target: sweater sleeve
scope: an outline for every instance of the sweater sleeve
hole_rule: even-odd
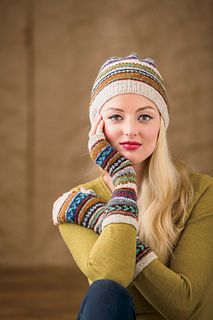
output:
[[[134,272],[135,264],[136,238],[136,231],[133,226],[126,224],[111,224],[105,227],[100,235],[91,230],[75,224],[61,224],[59,227],[60,232],[72,255],[80,270],[84,273],[86,277],[92,281],[107,278],[115,281],[126,287],[127,287],[132,280]]]
[[[110,224],[104,227],[100,235],[99,235],[92,230],[76,224],[65,223],[59,225],[59,229],[62,236],[76,263],[80,269],[91,282],[96,280],[105,278],[114,280],[124,286],[127,287],[132,280],[134,274],[136,257],[136,230],[132,225],[120,223]],[[108,190],[106,193],[106,188],[103,184],[100,178],[87,184],[81,185],[72,189],[75,191],[79,191],[82,186],[86,188],[92,189],[98,194],[100,193],[106,203],[111,197]]]
[[[174,253],[174,257],[169,267],[164,266],[158,259],[151,262],[138,276],[133,283],[146,300],[160,313],[167,319],[174,319],[181,320],[188,319],[195,312],[197,307],[201,304],[212,278],[213,260],[212,261],[213,249],[212,241],[213,235],[212,231],[213,229],[213,186],[211,185],[206,189],[198,200],[192,211],[191,216],[180,238]]]

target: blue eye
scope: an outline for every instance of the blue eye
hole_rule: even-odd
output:
[[[117,120],[118,120],[118,117],[122,117],[116,114],[114,115],[113,115],[110,117],[108,118],[114,120],[112,119]]]
[[[139,116],[142,117],[142,121],[147,122],[151,119],[152,119],[152,117],[146,114]]]

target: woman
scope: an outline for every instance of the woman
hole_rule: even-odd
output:
[[[213,311],[211,300],[213,291],[212,274],[212,256],[213,250],[212,241],[213,219],[213,179],[209,176],[190,172],[182,165],[172,159],[167,146],[166,131],[169,123],[168,100],[163,80],[152,59],[140,59],[135,53],[125,57],[112,57],[103,64],[93,86],[89,111],[91,124],[89,135],[89,150],[91,159],[95,161],[102,173],[98,178],[82,185],[77,186],[57,199],[53,206],[53,224],[58,224],[62,236],[81,271],[86,275],[91,285],[82,303],[77,320],[94,319],[108,320],[113,319],[181,319],[210,319]]]

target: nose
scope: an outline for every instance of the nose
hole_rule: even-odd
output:
[[[123,127],[123,133],[128,136],[136,136],[138,134],[138,130],[137,125],[134,120],[130,120],[132,119],[129,120],[124,122]]]

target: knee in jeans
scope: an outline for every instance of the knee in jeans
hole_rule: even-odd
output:
[[[118,283],[112,280],[108,279],[100,279],[93,282],[88,291],[82,303],[80,311],[78,316],[78,320],[82,319],[103,319],[105,320],[112,319],[116,320],[121,319],[136,319],[135,314],[133,302],[132,298],[127,289]]]
[[[132,299],[126,288],[121,285],[115,281],[108,279],[100,279],[93,282],[90,288],[90,290],[94,293],[96,290],[99,297],[100,295],[104,298],[109,298],[114,300],[119,299],[119,302],[121,298],[125,301],[130,303],[131,305],[132,303]]]
[[[97,290],[101,289],[104,293],[105,290],[107,292],[116,290],[121,291],[124,289],[125,291],[125,288],[115,281],[110,279],[98,279],[100,280],[95,280],[90,287],[90,289]]]

